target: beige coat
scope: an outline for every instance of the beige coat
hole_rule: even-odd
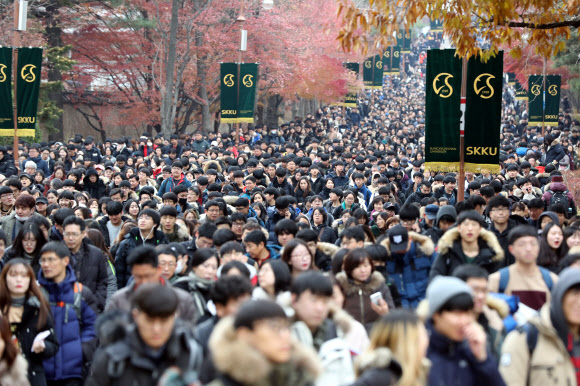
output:
[[[518,331],[511,332],[504,341],[499,368],[501,374],[508,386],[518,386],[522,385],[537,386],[562,386],[577,385],[575,370],[565,346],[557,334],[550,318],[550,308],[548,304],[541,309],[539,318],[534,318],[530,322],[538,328],[538,337],[535,349],[530,357],[526,334]]]

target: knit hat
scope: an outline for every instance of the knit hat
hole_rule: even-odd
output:
[[[456,296],[462,294],[468,294],[473,297],[472,290],[465,282],[458,278],[445,276],[436,276],[429,285],[426,292],[426,297],[429,308],[428,318],[432,317],[447,301]]]
[[[563,182],[563,177],[560,175],[553,175],[551,178],[551,182]]]

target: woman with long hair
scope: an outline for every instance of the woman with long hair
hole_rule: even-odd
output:
[[[116,253],[120,245],[124,238],[131,230],[137,226],[137,223],[133,221],[129,220],[124,222],[119,233],[117,237],[112,243],[111,247],[110,248],[110,253],[112,256],[116,256]]]
[[[114,259],[105,243],[103,236],[100,230],[87,228],[86,232],[86,236],[90,241],[93,245],[100,249],[105,255],[107,259],[107,271],[108,277],[107,296],[106,301],[108,302],[117,290],[117,284],[116,273],[114,263]]]
[[[328,215],[325,209],[320,207],[314,209],[311,216],[312,220],[312,229],[317,232],[319,241],[322,242],[335,243],[338,237],[334,229],[327,225],[327,221]]]
[[[540,237],[540,250],[537,262],[538,265],[548,269],[553,272],[557,273],[560,260],[565,256],[563,244],[564,244],[564,236],[560,226],[550,221],[544,228]]]
[[[378,386],[389,385],[406,386],[425,385],[427,381],[428,363],[426,356],[429,340],[426,329],[418,317],[411,311],[399,309],[391,312],[375,323],[370,336],[370,345],[366,352],[357,358],[355,365],[357,380],[352,386]]]
[[[256,217],[265,224],[267,223],[268,217],[267,212],[263,204],[258,202],[256,202],[251,205],[254,210],[256,213]]]
[[[304,272],[314,268],[314,257],[307,245],[303,240],[295,238],[291,240],[284,246],[281,260],[287,264],[291,272],[293,279]]]
[[[57,353],[59,346],[54,333],[54,324],[48,302],[37,284],[34,272],[30,266],[24,259],[16,258],[8,261],[0,274],[0,312],[11,326],[12,336],[11,341],[16,342],[20,351],[28,362],[28,378],[31,385],[46,385],[43,360],[53,356]],[[43,341],[34,342],[37,335],[46,331],[50,333]],[[0,384],[5,385],[10,383],[4,383],[0,377]],[[2,335],[2,341],[6,338]]]
[[[19,231],[11,246],[5,249],[3,260],[5,264],[12,259],[20,257],[29,263],[34,271],[35,275],[37,275],[40,268],[40,249],[46,244],[47,240],[44,233],[37,224],[29,223],[25,223]]]
[[[299,180],[297,185],[295,189],[295,196],[300,207],[303,208],[305,203],[309,197],[315,195],[312,191],[310,181],[308,177],[301,177]]]
[[[385,234],[387,230],[387,222],[389,219],[388,215],[386,212],[382,211],[383,212],[377,213],[375,218],[374,223],[370,228],[372,232],[375,237],[375,239]]]
[[[360,204],[358,202],[358,195],[351,191],[352,190],[348,190],[344,192],[344,197],[341,206],[335,209],[333,216],[334,218],[338,218],[344,210],[350,210],[353,214],[355,210],[360,208]]]
[[[140,206],[138,201],[134,199],[128,199],[124,204],[123,210],[123,214],[135,221],[137,221],[139,212],[140,212]]]

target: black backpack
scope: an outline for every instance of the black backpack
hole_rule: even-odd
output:
[[[551,206],[555,204],[560,204],[567,208],[569,207],[569,200],[567,194],[568,194],[568,190],[564,191],[565,192],[559,191],[555,192],[551,190],[547,190],[551,195],[550,201],[549,202],[549,206]]]

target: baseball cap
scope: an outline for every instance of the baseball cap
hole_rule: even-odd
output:
[[[407,251],[408,241],[408,233],[406,229],[401,225],[397,225],[388,231],[391,250],[392,253],[399,253]]]
[[[434,220],[436,219],[439,208],[437,205],[433,204],[430,204],[425,207],[425,213],[428,219],[430,220]]]

